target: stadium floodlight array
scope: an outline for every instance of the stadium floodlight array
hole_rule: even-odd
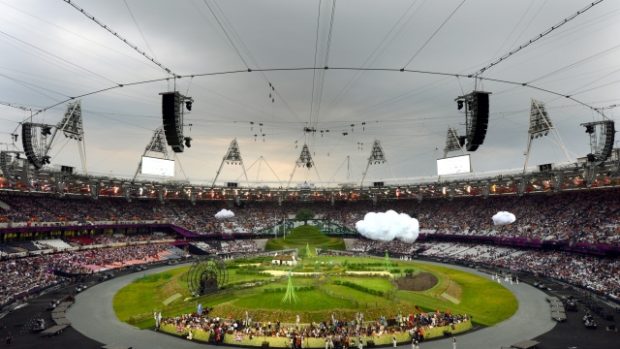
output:
[[[133,183],[139,174],[157,175],[174,176],[174,161],[170,159],[164,136],[164,128],[159,127],[154,130],[153,134],[143,153],[135,173],[132,180]],[[168,173],[171,171],[165,171],[166,173],[152,169],[145,168],[145,160],[148,161],[152,159],[156,162],[162,159],[162,163],[168,165],[164,167],[169,167],[171,161],[172,165],[172,174]]]
[[[240,149],[236,138],[231,141],[231,142],[224,156],[216,173],[216,175],[212,183],[211,187],[214,187],[217,180],[224,165],[240,165],[242,168],[244,176],[247,184],[248,178],[246,169],[242,158]]]
[[[458,136],[458,132],[456,129],[449,127],[447,133],[446,140],[446,144],[444,148],[444,158],[447,157],[448,153],[454,151],[460,151],[464,152],[463,147],[465,144],[466,136]]]
[[[477,150],[479,146],[483,144],[487,131],[489,116],[489,98],[490,92],[478,91],[474,91],[466,95],[460,96],[455,99],[459,111],[464,109],[466,117],[466,147],[467,151],[473,151]]]
[[[294,167],[286,187],[288,188],[293,178],[297,168],[305,168],[308,170],[314,169],[318,178],[320,179],[319,175],[311,154],[307,145],[308,144],[304,144],[301,151],[300,155],[297,159]]]
[[[528,133],[531,138],[537,138],[546,136],[550,133],[548,132],[554,127],[549,117],[545,105],[541,102],[534,99],[531,100],[530,119]]]
[[[363,173],[361,182],[360,183],[360,187],[362,187],[370,166],[373,165],[381,165],[387,162],[385,155],[379,140],[374,140],[370,155],[368,159],[367,165]],[[374,183],[379,183],[378,181]],[[379,182],[382,183],[384,182]]]
[[[58,129],[62,131],[65,137],[73,140],[82,141],[84,134],[80,100],[69,104],[68,103],[68,107],[63,117],[63,118],[57,126]]]
[[[580,124],[586,128],[586,132],[590,137],[590,142],[591,152],[587,156],[588,162],[592,164],[600,164],[609,158],[612,152],[615,138],[615,122],[612,120],[603,120],[601,121],[585,123]]]
[[[528,132],[528,142],[525,154],[525,158],[523,172],[526,172],[531,152],[532,141],[535,139],[545,137],[551,134],[555,138],[555,142],[562,150],[568,162],[572,161],[561,138],[554,126],[546,110],[544,103],[535,99],[531,99],[530,118]]]

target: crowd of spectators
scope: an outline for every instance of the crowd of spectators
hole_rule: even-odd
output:
[[[409,255],[415,252],[419,247],[417,244],[405,243],[399,240],[395,240],[387,242],[385,241],[370,240],[354,239],[350,239],[349,247],[346,248],[351,251],[356,252],[375,254],[381,254],[387,251],[390,253],[404,255]]]
[[[0,306],[58,283],[72,275],[91,274],[97,272],[125,267],[136,264],[140,264],[170,259],[175,259],[180,257],[185,253],[180,250],[167,244],[157,243],[159,244],[144,244],[74,251],[68,251],[49,254],[33,255],[21,258],[0,260]]]
[[[25,259],[0,261],[0,307],[33,292],[52,286],[61,282],[62,278],[56,275],[48,268],[47,261],[44,257],[38,256],[39,257],[23,258]]]
[[[221,343],[226,335],[232,336],[235,341],[241,341],[245,338],[264,337],[270,337],[281,338],[286,341],[288,347],[293,347],[294,341],[309,338],[316,338],[323,339],[329,348],[348,348],[354,346],[354,342],[361,341],[363,336],[366,340],[379,336],[407,332],[412,339],[423,341],[425,330],[429,328],[454,325],[469,320],[467,315],[454,314],[442,312],[423,312],[419,309],[407,315],[399,314],[393,318],[389,319],[384,316],[372,321],[365,321],[363,313],[357,313],[352,319],[337,319],[333,313],[330,320],[321,322],[301,323],[298,314],[296,323],[282,323],[276,319],[263,322],[253,321],[250,315],[246,314],[246,318],[234,320],[215,317],[209,317],[208,312],[201,314],[195,313],[163,319],[161,323],[165,325],[173,325],[178,333],[188,333],[188,339],[192,338],[192,331],[202,330],[210,334],[211,341]]]
[[[103,221],[151,221],[173,223],[200,234],[223,233],[257,233],[295,215],[300,208],[309,208],[318,218],[331,220],[354,231],[356,222],[362,219],[366,212],[392,210],[406,213],[418,219],[423,234],[511,237],[543,241],[563,241],[571,244],[580,243],[620,245],[620,189],[607,189],[515,196],[499,196],[445,199],[403,200],[379,201],[375,203],[370,200],[307,203],[245,202],[231,208],[223,201],[198,201],[193,204],[187,200],[169,200],[162,204],[157,200],[136,200],[129,202],[121,198],[103,198],[97,199],[23,195],[0,195],[0,200],[9,206],[10,210],[0,209],[0,223],[78,222],[86,224]],[[510,211],[517,217],[517,221],[509,226],[495,227],[490,218],[498,211]],[[235,217],[223,220],[214,219],[215,212],[228,207],[234,211]]]
[[[228,240],[222,241],[218,240],[190,242],[192,245],[207,254],[227,255],[232,254],[250,254],[260,252],[264,249],[264,244],[259,244],[257,240],[243,239],[237,240]]]
[[[127,246],[73,251],[49,255],[48,265],[51,269],[69,274],[86,274],[124,267],[129,265],[146,263],[160,260],[164,251],[170,250],[170,246],[166,244],[143,244],[141,245],[131,245]]]
[[[67,242],[75,246],[102,245],[130,244],[137,243],[147,243],[153,241],[166,241],[175,240],[175,236],[170,234],[161,233],[147,234],[115,234],[85,235],[66,238]]]

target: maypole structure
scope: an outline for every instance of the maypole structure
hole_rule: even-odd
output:
[[[306,257],[310,257],[314,256],[314,254],[311,249],[309,243],[307,243],[305,249],[305,251]]]
[[[245,178],[246,183],[248,183],[248,178],[246,169],[244,165],[239,146],[236,138],[231,141],[227,151],[223,157],[219,167],[217,171],[211,187],[214,187],[224,165],[240,165],[243,171],[243,175]]]
[[[292,280],[291,272],[289,272],[288,275],[288,279],[287,288],[284,296],[281,301],[283,303],[289,303],[289,304],[293,303],[297,303],[298,300]]]
[[[391,263],[389,254],[387,250],[386,249],[384,259],[384,263],[386,270],[389,270],[391,266]]]
[[[361,182],[360,183],[360,187],[363,187],[363,184],[368,172],[370,165],[381,165],[386,163],[386,159],[385,154],[379,141],[380,140],[375,140],[372,147],[370,155],[368,159],[367,165],[363,173]]]

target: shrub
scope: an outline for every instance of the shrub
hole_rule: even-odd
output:
[[[347,287],[366,293],[377,296],[381,296],[381,297],[385,295],[383,291],[377,290],[372,289],[358,284],[347,281],[336,280],[335,279],[334,284],[343,286]]]

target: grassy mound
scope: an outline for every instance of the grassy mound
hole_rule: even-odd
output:
[[[309,225],[304,225],[293,229],[285,238],[279,238],[271,239],[267,241],[265,249],[269,251],[287,249],[298,249],[301,255],[305,255],[306,246],[308,245],[313,253],[315,248],[339,250],[345,250],[345,244],[343,238],[328,237],[317,228]]]

